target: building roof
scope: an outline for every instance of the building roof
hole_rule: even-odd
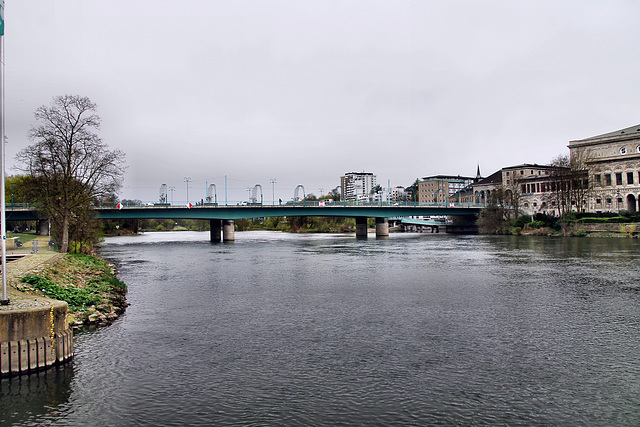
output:
[[[640,137],[640,124],[629,127],[611,132],[591,137],[579,140],[570,141],[571,143],[576,142],[587,142],[593,140],[598,140],[615,137],[629,136],[634,137]]]
[[[420,181],[434,180],[455,181],[475,180],[475,178],[473,177],[466,177],[458,175],[457,176],[447,175],[436,175],[434,176],[422,177]]]
[[[500,183],[502,182],[502,170],[498,170],[492,174],[476,183],[473,185],[486,185]]]
[[[552,169],[556,168],[553,166],[547,165],[529,164],[526,163],[518,165],[512,166],[502,168],[502,170],[521,169],[533,168],[544,169]]]

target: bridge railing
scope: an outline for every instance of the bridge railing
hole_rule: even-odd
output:
[[[32,203],[31,204],[27,203],[14,203],[8,202],[5,207],[7,211],[14,210],[32,210],[37,208],[37,205]]]
[[[288,201],[281,204],[263,203],[255,203],[244,201],[233,201],[212,203],[202,202],[192,202],[191,208],[207,207],[205,208],[218,207],[262,207],[266,208],[273,207],[404,207],[463,208],[483,208],[487,204],[479,203],[474,203],[448,202],[444,203],[426,202],[421,203],[409,201],[389,202],[385,201],[381,202],[345,201],[305,201],[301,200],[299,201]],[[167,203],[135,201],[137,202],[121,202],[122,208],[145,207],[153,208],[164,207],[168,208],[175,207],[187,207],[187,201],[178,201]],[[102,208],[115,208],[118,206],[112,202],[98,206]],[[23,204],[22,208],[29,208]],[[9,204],[6,209],[10,209]]]

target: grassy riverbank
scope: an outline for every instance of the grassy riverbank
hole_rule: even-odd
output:
[[[114,269],[108,262],[95,256],[76,254],[65,254],[37,273],[23,276],[16,284],[17,290],[30,294],[36,294],[67,302],[69,306],[69,322],[71,327],[76,329],[85,326],[95,325],[100,326],[110,324],[124,311],[127,305],[125,297],[126,293],[126,285],[116,278]]]

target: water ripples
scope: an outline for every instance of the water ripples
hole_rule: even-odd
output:
[[[208,233],[178,233],[107,240],[102,253],[119,265],[122,279],[129,285],[129,311],[111,327],[76,336],[77,358],[58,375],[43,373],[50,383],[26,393],[51,390],[52,383],[60,393],[58,399],[29,406],[17,394],[17,380],[2,380],[0,406],[9,401],[15,409],[9,420],[21,425],[140,424],[177,425],[425,425],[638,424],[640,413],[636,400],[640,390],[640,303],[634,251],[625,244],[596,241],[594,250],[587,239],[562,240],[529,238],[428,235],[395,235],[383,240],[355,240],[352,236],[251,233],[237,233],[235,245],[208,244]],[[616,256],[601,254],[605,248]]]

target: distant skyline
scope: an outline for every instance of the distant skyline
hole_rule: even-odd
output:
[[[224,200],[224,180],[227,175],[229,201],[247,200],[247,188],[262,184],[265,204],[272,201],[271,177],[276,179],[275,199],[290,200],[298,183],[304,185],[306,193],[325,194],[338,185],[344,172],[372,171],[382,186],[409,186],[416,178],[437,174],[475,176],[478,164],[484,177],[505,166],[527,163],[547,164],[556,155],[568,153],[568,142],[640,124],[640,29],[637,24],[640,2],[625,0],[600,1],[510,0],[385,1],[367,0],[336,1],[282,0],[278,1],[154,0],[6,0],[4,19],[7,172],[12,175],[15,154],[30,143],[26,134],[34,122],[34,111],[57,95],[76,94],[92,98],[103,121],[99,135],[111,148],[124,150],[128,167],[120,198],[157,201],[161,184],[175,187],[174,201],[186,201],[186,177],[190,177],[189,195],[192,202],[205,198],[206,183],[216,183],[219,201]]]

